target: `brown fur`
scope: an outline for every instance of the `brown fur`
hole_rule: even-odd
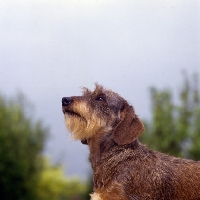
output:
[[[66,124],[67,128],[71,131],[74,138],[80,140],[84,143],[89,145],[90,153],[90,161],[93,169],[94,189],[94,193],[90,195],[92,200],[200,200],[200,162],[185,159],[177,158],[154,151],[150,150],[139,142],[137,138],[144,131],[144,126],[135,113],[133,107],[129,105],[126,101],[116,93],[105,89],[101,86],[97,85],[93,93],[85,87],[82,96],[76,96],[70,97],[70,102],[63,98],[63,112],[65,116]]]

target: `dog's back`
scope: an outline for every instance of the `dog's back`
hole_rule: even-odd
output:
[[[141,144],[136,140],[133,144],[125,145],[121,147],[113,145],[111,151],[102,152],[102,157],[101,164],[97,166],[94,175],[96,192],[101,194],[102,199],[112,199],[111,196],[114,196],[121,200],[129,199],[146,200],[146,199],[153,200],[200,200],[200,162],[172,157],[155,151],[148,150],[147,147]],[[104,193],[101,188],[105,187],[111,192]],[[114,184],[116,188],[111,187]]]

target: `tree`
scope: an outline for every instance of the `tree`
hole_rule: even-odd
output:
[[[155,88],[151,88],[150,92],[151,96],[152,112],[152,119],[150,122],[146,121],[145,123],[146,129],[141,138],[142,141],[155,149],[172,155],[185,157],[194,159],[198,160],[200,158],[200,102],[198,76],[195,74],[192,78],[192,80],[189,80],[185,73],[183,85],[178,95],[178,99],[175,104],[174,99],[172,93],[169,89],[165,89],[160,91]]]
[[[38,183],[38,179],[40,172],[42,168],[41,163],[41,155],[43,148],[45,139],[48,133],[47,129],[43,127],[40,121],[35,122],[29,117],[24,113],[26,113],[25,102],[23,98],[18,98],[18,100],[12,101],[6,101],[0,94],[0,193],[4,200],[9,200],[13,199],[20,200],[28,200],[36,199],[37,193],[36,188]]]
[[[39,180],[38,191],[38,200],[50,200],[48,199],[55,200],[82,200],[86,198],[83,198],[83,197],[87,191],[87,184],[82,182],[77,178],[67,178],[65,177],[63,167],[60,165],[54,166],[50,165],[50,163],[48,159],[43,159],[43,169]]]

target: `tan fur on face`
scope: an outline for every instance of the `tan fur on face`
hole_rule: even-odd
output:
[[[77,102],[79,103],[74,103],[73,110],[79,114],[81,116],[71,115],[65,112],[65,120],[67,129],[71,132],[74,139],[76,140],[80,140],[85,138],[89,138],[96,134],[100,132],[108,131],[111,129],[109,125],[108,127],[108,123],[105,118],[100,118],[102,117],[98,116],[96,112],[89,110],[89,108],[86,102],[82,101]]]

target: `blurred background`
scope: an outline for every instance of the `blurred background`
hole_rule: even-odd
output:
[[[67,199],[89,199],[88,193],[92,191],[91,170],[88,160],[89,151],[86,145],[82,145],[79,141],[73,141],[65,127],[61,106],[61,100],[62,96],[80,95],[82,86],[87,87],[92,90],[95,82],[115,91],[129,101],[135,108],[136,112],[146,125],[146,130],[139,139],[151,148],[173,155],[200,160],[200,100],[199,96],[200,50],[200,1],[168,0],[164,1],[154,0],[83,0],[41,0],[29,1],[0,0],[0,7],[0,166],[0,193],[3,199],[39,199],[43,200],[50,199],[54,200]]]

